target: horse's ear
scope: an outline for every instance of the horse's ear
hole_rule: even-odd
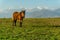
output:
[[[21,11],[22,13],[23,11],[24,15],[26,10],[23,10]]]
[[[22,10],[24,12],[27,10]]]
[[[25,10],[24,11],[25,13]]]

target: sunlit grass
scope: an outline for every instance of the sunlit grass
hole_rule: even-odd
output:
[[[60,40],[60,18],[25,18],[23,21],[23,27],[19,27],[19,22],[17,22],[17,26],[12,26],[12,22],[11,18],[1,18],[0,21],[0,40]]]

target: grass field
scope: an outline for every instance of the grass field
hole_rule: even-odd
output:
[[[17,26],[12,26],[12,20],[9,18],[0,18],[0,40],[60,40],[60,18],[28,18],[24,19],[23,23],[23,27],[19,27],[19,22],[17,22]]]

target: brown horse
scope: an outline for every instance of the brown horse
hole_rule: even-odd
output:
[[[19,19],[20,25],[21,28],[22,26],[22,22],[24,17],[25,19],[25,10],[20,11],[22,12],[14,12],[13,15],[13,25],[16,26],[17,19],[18,21]]]

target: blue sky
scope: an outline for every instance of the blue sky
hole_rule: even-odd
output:
[[[3,9],[13,8],[11,9],[23,8],[23,7],[26,8],[34,8],[38,6],[44,7],[45,6],[51,8],[60,8],[60,0],[0,0],[0,9],[1,9],[5,10]]]

